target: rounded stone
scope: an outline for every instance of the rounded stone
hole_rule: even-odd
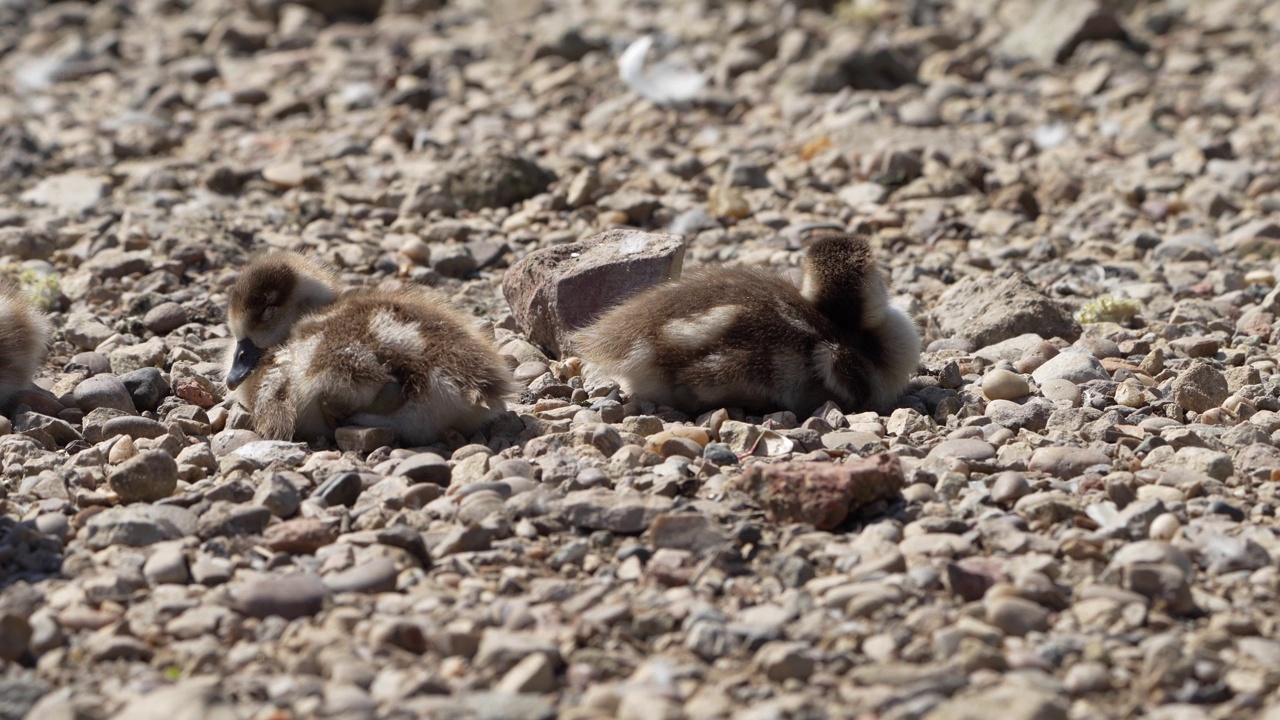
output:
[[[171,496],[176,488],[178,471],[177,463],[168,453],[161,450],[150,450],[139,454],[123,463],[112,472],[108,478],[108,485],[120,498],[122,503],[143,502],[153,502]]]
[[[1078,407],[1081,402],[1081,392],[1077,385],[1069,380],[1059,379],[1051,379],[1040,383],[1041,394],[1047,399],[1057,402],[1068,402],[1074,407]]]
[[[144,367],[121,375],[120,379],[124,384],[133,400],[134,405],[140,410],[155,410],[163,399],[169,395],[171,391],[170,385],[159,368],[151,367]]]
[[[147,329],[158,335],[164,335],[187,323],[188,315],[185,309],[178,303],[170,301],[161,303],[152,308],[143,316],[142,323]]]
[[[251,617],[261,618],[279,616],[287,620],[314,615],[321,610],[330,590],[321,579],[313,575],[299,574],[280,577],[269,577],[256,580],[236,588],[232,592],[232,597],[239,611]]]
[[[996,596],[986,602],[986,610],[987,622],[998,628],[1007,635],[1020,637],[1034,631],[1042,631],[1048,628],[1049,611],[1036,603],[1019,597],[1011,596]]]
[[[1001,505],[1010,506],[1031,492],[1031,487],[1025,476],[1021,473],[1013,471],[1006,471],[997,476],[992,485],[990,492],[992,501]]]
[[[1030,393],[1030,386],[1026,379],[1021,375],[1002,368],[995,368],[988,372],[983,378],[981,387],[984,394],[989,400],[1014,400],[1025,397]]]
[[[128,389],[119,377],[108,373],[95,375],[80,382],[74,389],[72,394],[77,406],[86,413],[98,408],[108,408],[136,415],[137,410]]]

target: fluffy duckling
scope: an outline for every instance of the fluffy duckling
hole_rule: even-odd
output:
[[[279,284],[274,274],[252,265],[232,289],[228,320],[237,341],[226,383],[253,416],[255,429],[266,438],[279,439],[332,437],[335,427],[346,425],[391,427],[403,445],[425,445],[438,439],[450,429],[469,435],[505,409],[504,399],[512,390],[511,376],[492,342],[471,327],[467,318],[427,289],[383,290],[357,289],[333,299],[332,276],[295,256],[275,266],[289,268],[298,276],[293,284]],[[247,318],[262,318],[256,325]]]
[[[574,343],[581,356],[616,380],[629,395],[695,413],[731,406],[758,411],[790,410],[803,418],[828,399],[837,401],[843,408],[889,411],[918,365],[921,343],[917,327],[905,313],[889,303],[885,279],[865,238],[826,236],[813,243],[804,262],[802,287],[766,271],[737,267],[713,267],[691,271],[677,281],[660,285],[633,296],[576,335]]]
[[[299,254],[291,252],[276,252],[258,258],[246,268],[230,290],[226,322],[236,340],[226,381],[228,388],[235,390],[259,364],[264,352],[285,342],[295,324],[304,316],[335,301],[340,291],[338,280],[331,271]]]
[[[30,385],[36,371],[45,357],[51,332],[51,326],[46,316],[35,308],[18,287],[8,282],[0,281],[0,408],[8,411],[15,397]]]

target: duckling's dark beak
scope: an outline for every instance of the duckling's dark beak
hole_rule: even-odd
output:
[[[232,365],[227,375],[225,382],[228,389],[234,390],[250,375],[259,363],[263,354],[263,350],[255,345],[247,338],[238,342]]]

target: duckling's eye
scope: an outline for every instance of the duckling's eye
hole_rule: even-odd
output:
[[[261,317],[263,322],[269,322],[275,319],[279,311],[279,306],[270,306],[263,310]]]

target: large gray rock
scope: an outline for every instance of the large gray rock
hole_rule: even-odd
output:
[[[1034,333],[1044,338],[1061,337],[1072,342],[1079,337],[1082,330],[1067,308],[1049,298],[1023,276],[994,281],[966,277],[944,293],[932,315],[932,324],[936,337],[954,337],[966,339],[975,347],[984,347],[1028,333]]]
[[[1029,58],[1046,64],[1065,62],[1082,42],[1098,40],[1117,40],[1133,44],[1132,39],[1116,14],[1107,3],[1096,0],[1033,0],[1014,4],[1035,9],[1005,36],[997,47],[1003,54],[1016,58]]]
[[[507,207],[543,192],[556,179],[554,174],[530,160],[518,156],[499,154],[489,154],[480,156],[461,158],[446,170],[441,184],[446,193],[452,197],[460,207],[473,211],[491,207]]]
[[[92,549],[100,549],[113,545],[140,547],[167,540],[173,540],[194,534],[196,529],[196,516],[190,510],[170,505],[139,505],[111,508],[94,515],[87,523],[84,530],[86,544]]]
[[[533,252],[512,266],[504,276],[503,290],[517,324],[530,340],[557,356],[563,356],[569,349],[568,335],[573,331],[585,327],[606,310],[644,289],[680,277],[686,244],[677,236],[622,229],[604,232],[581,242],[549,247]]]

